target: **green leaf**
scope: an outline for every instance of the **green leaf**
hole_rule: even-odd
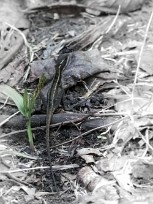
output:
[[[23,98],[21,94],[14,89],[7,85],[0,85],[0,92],[4,94],[13,100],[17,107],[20,112],[24,115],[25,115],[24,109]]]
[[[30,146],[34,152],[34,148],[33,135],[31,125],[31,119],[29,119],[29,121],[27,123],[27,129],[28,137],[30,145]]]
[[[25,88],[23,96],[23,104],[24,112],[25,116],[27,116],[28,108],[29,100],[29,96],[26,88]]]

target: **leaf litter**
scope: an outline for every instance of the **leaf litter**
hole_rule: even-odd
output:
[[[6,141],[1,146],[1,188],[3,192],[1,197],[2,203],[8,203],[12,198],[15,203],[40,203],[44,202],[65,203],[146,203],[152,203],[152,128],[152,71],[151,67],[152,61],[151,55],[152,51],[151,43],[152,39],[151,33],[152,27],[149,5],[152,9],[152,1],[145,5],[143,1],[128,1],[122,4],[119,0],[105,2],[98,0],[87,5],[82,1],[82,7],[76,2],[70,5],[67,1],[67,5],[51,2],[50,6],[42,4],[38,7],[36,2],[33,10],[29,7],[26,11],[33,24],[30,31],[30,41],[40,46],[31,57],[25,56],[25,46],[23,46],[21,52],[25,57],[21,59],[19,52],[13,60],[19,69],[17,78],[13,77],[14,73],[11,67],[9,68],[11,75],[7,76],[7,70],[11,63],[7,60],[8,65],[3,66],[1,80],[5,83],[22,87],[25,79],[23,71],[27,70],[26,76],[30,85],[39,79],[42,72],[48,77],[48,84],[51,80],[55,69],[55,62],[54,58],[60,49],[67,46],[74,51],[70,55],[70,62],[63,75],[62,83],[65,90],[65,97],[64,112],[71,111],[71,115],[76,114],[87,114],[86,120],[75,124],[70,121],[68,126],[62,126],[63,121],[58,122],[63,108],[60,104],[56,125],[61,123],[61,127],[55,131],[56,137],[54,144],[59,147],[51,152],[58,170],[58,163],[66,169],[73,169],[67,174],[60,170],[62,179],[58,183],[62,191],[60,199],[56,197],[54,192],[49,191],[47,171],[40,166],[45,167],[47,162],[44,143],[42,137],[43,132],[36,130],[35,135],[35,145],[37,155],[33,155],[24,136],[18,131],[14,131],[21,136],[11,137],[11,142],[6,142],[15,149],[12,153],[5,149]],[[67,13],[65,17],[64,9],[69,9],[73,6],[87,13],[75,13],[76,23]],[[102,13],[117,13],[118,10],[122,13],[135,12],[129,14],[128,18],[121,15],[103,17],[102,22],[98,23]],[[40,99],[44,111],[48,87],[42,91]],[[1,113],[14,109],[6,103],[1,110]],[[57,19],[49,11],[58,11],[59,15]],[[3,131],[7,133],[9,125],[6,123]],[[52,56],[45,60],[46,54],[51,52]],[[67,35],[67,32],[78,30],[71,35]],[[44,41],[44,36],[46,38],[41,50],[40,43]],[[46,196],[49,192],[49,197],[43,197],[43,191]],[[29,168],[23,168],[23,173],[19,174],[22,170],[21,166]],[[16,121],[24,119],[16,117]],[[51,19],[52,25],[46,20]],[[81,29],[76,28],[77,22]],[[9,38],[5,33],[7,39],[11,39],[12,33]],[[87,28],[94,23],[93,28]],[[38,112],[43,109],[39,106]],[[47,7],[48,12],[43,13]],[[58,23],[62,21],[61,28]],[[3,104],[5,99],[1,98]],[[120,10],[117,8],[121,4]],[[68,166],[70,162],[73,166]],[[20,195],[21,199],[15,195]],[[140,16],[142,13],[143,20]],[[29,68],[30,61],[31,71]],[[96,81],[94,85],[91,84]]]

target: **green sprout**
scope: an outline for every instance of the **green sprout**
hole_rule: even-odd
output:
[[[33,113],[36,102],[36,100],[38,97],[43,87],[46,80],[45,76],[43,74],[42,76],[39,80],[39,82],[36,88],[33,92],[34,93],[28,93],[27,88],[24,91],[23,97],[18,91],[17,91],[13,88],[7,85],[0,85],[0,92],[1,92],[6,95],[13,100],[21,114],[25,117],[26,117],[27,121],[27,130],[28,138],[30,146],[34,152],[33,132],[32,134],[31,120],[32,114]]]

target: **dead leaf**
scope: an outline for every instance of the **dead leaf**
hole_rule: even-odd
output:
[[[22,185],[24,186],[21,186],[21,188],[27,195],[24,196],[26,201],[27,202],[28,202],[34,199],[36,191],[36,189],[34,188],[30,188],[26,186]]]
[[[109,160],[109,158],[103,158],[96,163],[96,166],[99,172],[109,172],[120,171],[124,166],[128,158],[128,156],[121,156],[123,157],[115,156],[116,155],[112,156]]]
[[[7,146],[2,144],[0,144],[0,151],[3,151],[7,149]]]
[[[94,163],[95,161],[93,155],[83,155],[81,156],[83,160],[84,159],[87,164]]]
[[[133,192],[134,188],[132,182],[131,183],[130,173],[128,172],[129,173],[125,172],[127,173],[121,172],[113,172],[113,174],[120,187],[125,190],[129,192]]]
[[[89,7],[98,11],[104,11],[108,13],[116,13],[119,7],[120,6],[121,6],[120,11],[120,13],[127,13],[133,11],[134,11],[141,8],[142,6],[146,1],[147,0],[97,0],[93,2],[94,1],[90,0],[87,4]],[[87,11],[89,11],[88,9]]]
[[[22,46],[24,41],[20,34],[16,31],[9,27],[12,26],[13,26],[16,28],[22,28],[25,35],[25,37],[28,32],[26,29],[29,27],[29,22],[26,18],[23,12],[21,11],[20,4],[18,1],[14,1],[4,0],[5,1],[1,2],[0,13],[0,26],[1,34],[0,38],[1,42],[0,53],[0,69],[4,68],[14,57],[19,50]],[[8,26],[9,23],[10,26]]]
[[[115,70],[114,67],[114,63],[110,63],[110,61],[106,60],[101,57],[101,54],[98,49],[94,49],[94,50],[87,51],[85,52],[81,51],[77,51],[70,54],[70,58],[66,68],[63,73],[62,80],[63,87],[66,89],[77,84],[77,82],[84,79],[92,76],[96,74],[108,71],[112,71]],[[52,58],[48,60],[41,60],[32,62],[31,67],[31,75],[34,80],[38,79],[44,72],[44,74],[47,79],[47,80],[51,80],[55,71],[55,60]]]
[[[135,88],[133,99],[132,96],[132,94],[133,84],[130,84],[126,86],[121,86],[121,88],[119,89],[114,89],[109,93],[112,93],[116,98],[116,102],[115,109],[119,112],[124,112],[129,114],[130,116],[132,112],[141,114],[142,115],[149,114],[153,113],[153,109],[152,92],[152,86],[147,85],[147,83],[145,87],[145,84],[139,85],[138,84]]]
[[[23,11],[22,13],[20,6],[20,2],[17,1],[3,0],[3,2],[1,2],[0,13],[0,21],[2,22],[6,22],[18,28],[27,28],[29,27],[29,23],[28,20],[26,20],[24,13]],[[2,28],[2,24],[0,22],[0,28]]]
[[[153,67],[152,69],[153,61],[153,46],[147,46],[149,47],[145,47],[145,50],[144,48],[143,53],[141,59],[140,68],[144,71],[148,73],[149,75],[153,75]],[[138,61],[139,55],[137,55],[136,57],[137,63]]]
[[[93,148],[84,148],[77,150],[78,154],[78,155],[82,156],[83,155],[91,154],[97,156],[102,156],[102,152],[98,149],[96,148],[97,149]]]
[[[135,179],[135,182],[139,182],[139,179],[141,179],[141,183],[143,186],[143,184],[151,186],[150,185],[152,186],[153,184],[152,179],[153,181],[153,165],[149,164],[144,164],[146,163],[141,160],[139,162],[139,160],[133,164],[132,167],[132,175]]]
[[[128,119],[123,121],[118,124],[118,128],[116,129],[114,138],[112,144],[114,144],[116,152],[121,153],[123,150],[125,146],[128,142],[129,141],[133,138],[134,139],[139,137],[139,136],[133,123],[134,122]]]
[[[102,154],[99,149],[89,148],[83,148],[78,150],[77,151],[78,155],[83,158],[86,162],[87,163],[94,163],[95,162],[94,158],[94,154],[96,156],[102,156]]]

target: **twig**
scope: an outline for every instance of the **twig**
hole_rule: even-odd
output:
[[[20,112],[21,111],[18,111],[16,112],[3,121],[0,123],[0,127],[6,123],[12,118]]]
[[[2,157],[7,157],[8,155],[12,155],[10,156],[14,155],[20,157],[26,158],[34,160],[38,159],[37,158],[36,156],[33,156],[26,154],[13,150],[3,150],[5,151],[1,151],[1,157],[4,158]]]
[[[57,127],[61,125],[66,125],[71,123],[72,124],[78,122],[79,122],[90,116],[91,115],[88,115],[84,117],[80,119],[81,118],[77,119],[76,119],[68,121],[58,123],[54,124],[51,124],[50,127],[52,128]],[[27,132],[27,129],[23,129],[23,130],[14,131],[6,134],[1,135],[0,138],[2,138],[13,135],[21,133]],[[43,126],[32,128],[33,131],[40,130],[40,129],[44,129],[47,127],[45,126],[47,125]]]
[[[149,129],[147,128],[145,132],[146,140],[148,144],[149,142]],[[146,143],[146,147],[144,153],[143,153],[142,157],[143,159],[146,155],[149,149],[148,145]]]
[[[28,186],[32,187],[32,185],[25,182],[14,176],[7,172],[8,173],[4,173],[7,177],[20,186],[24,184],[24,185],[28,185]]]
[[[139,130],[135,127],[136,130],[139,135],[149,148],[153,151],[153,147],[150,145],[148,140],[146,139],[145,138]]]
[[[111,125],[113,125],[123,120],[124,119],[128,118],[130,116],[125,116],[125,117],[115,121],[111,123],[108,123],[108,124],[97,127],[90,130],[81,134],[78,136],[70,140],[59,144],[51,147],[51,148],[55,148],[66,144],[76,140],[80,138],[81,137],[85,136],[97,130],[107,127]]]
[[[0,108],[1,110],[4,106],[5,108],[6,103],[7,104],[9,97],[7,97],[3,104]]]
[[[7,173],[15,173],[25,171],[39,170],[42,169],[48,169],[51,167],[47,166],[38,166],[40,167],[36,167],[21,169],[12,170],[4,171],[0,171],[0,173],[6,174]],[[80,166],[77,164],[71,164],[67,165],[57,165],[53,166],[53,169],[56,170],[62,170],[74,168],[78,168]]]
[[[113,57],[118,56],[125,56],[123,55],[127,56],[125,55],[130,55],[138,53],[138,50],[131,50],[129,51],[117,52],[109,54],[105,54],[104,53],[103,58],[109,58],[115,56]]]
[[[24,34],[24,33],[14,26],[9,24],[10,23],[5,22],[5,24],[12,28],[14,30],[18,32],[22,37],[26,46],[30,49],[28,50],[32,50],[32,49],[27,40],[25,35]]]
[[[118,17],[120,12],[121,6],[122,5],[119,5],[116,15],[114,19],[109,27],[106,32],[107,33],[111,30],[117,20]]]

